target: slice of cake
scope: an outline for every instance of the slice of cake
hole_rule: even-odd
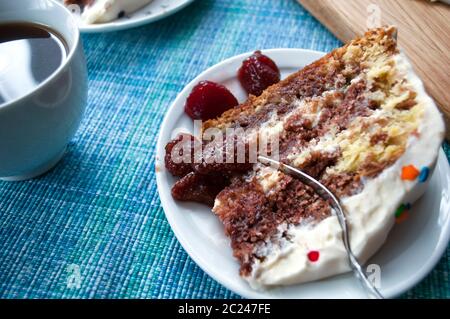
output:
[[[332,190],[340,199],[348,217],[352,250],[362,263],[368,260],[383,244],[398,215],[424,192],[426,182],[435,163],[444,133],[444,125],[441,115],[431,98],[425,93],[422,82],[412,71],[410,63],[397,49],[395,28],[381,28],[367,32],[364,37],[354,40],[264,91],[260,97],[250,97],[245,103],[204,124],[203,131],[213,128],[224,132],[231,128],[245,128],[244,142],[255,134],[275,137],[279,141],[275,156],[285,163],[303,170],[318,179]],[[235,256],[240,264],[240,275],[254,287],[266,287],[292,284],[314,280],[349,271],[348,258],[341,237],[341,228],[328,203],[322,200],[311,188],[273,168],[255,162],[245,170],[228,172],[225,176],[228,185],[215,198],[213,210],[223,223]],[[206,187],[208,173],[217,173],[224,165],[213,166],[203,174],[197,167],[209,167],[203,163],[188,168],[189,174],[202,177],[202,186]]]

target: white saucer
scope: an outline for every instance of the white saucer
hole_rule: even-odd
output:
[[[184,112],[184,103],[193,86],[201,80],[209,80],[221,83],[228,87],[242,103],[246,96],[237,79],[236,72],[242,62],[250,53],[246,53],[221,62],[201,74],[185,87],[170,107],[161,127],[157,148],[156,166],[158,190],[166,216],[176,236],[186,251],[199,266],[212,277],[229,289],[246,298],[366,298],[365,293],[351,274],[346,274],[315,282],[287,287],[282,287],[266,291],[254,291],[238,274],[239,265],[233,257],[228,238],[224,234],[223,226],[209,208],[200,204],[178,202],[173,199],[170,191],[175,179],[164,168],[164,148],[167,142],[180,131],[192,131],[192,121]],[[395,297],[407,291],[424,278],[434,267],[446,249],[450,238],[450,168],[444,152],[441,150],[435,171],[426,194],[412,206],[409,219],[393,228],[387,242],[370,262],[381,266],[381,291],[385,297]],[[274,49],[262,51],[277,63],[284,77],[321,57],[323,53],[299,49]]]
[[[79,28],[82,33],[94,33],[115,31],[127,29],[144,25],[159,20],[177,12],[185,7],[195,0],[154,0],[149,4],[133,13],[116,20],[107,23],[97,24],[89,24],[83,23],[79,18]],[[63,0],[59,0],[57,1],[63,2]]]

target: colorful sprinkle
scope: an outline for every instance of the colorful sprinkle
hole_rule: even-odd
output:
[[[397,224],[399,224],[405,221],[409,216],[409,209],[411,208],[411,204],[410,203],[406,203],[406,204],[399,205],[401,206],[396,210],[395,215],[395,219]]]
[[[406,207],[403,203],[396,211],[395,213],[395,217],[398,218],[401,216],[406,209]]]
[[[316,262],[319,258],[319,252],[317,251],[309,251],[307,255],[309,260],[312,262]]]
[[[400,217],[396,218],[396,223],[399,224],[403,222],[409,218],[409,213],[406,211],[402,213]]]
[[[430,171],[431,170],[427,167],[423,167],[420,172],[419,179],[417,180],[421,183],[424,183],[428,178]]]
[[[413,165],[407,165],[409,166],[404,166],[402,169],[401,178],[404,180],[414,181],[419,175],[420,173],[418,169]]]

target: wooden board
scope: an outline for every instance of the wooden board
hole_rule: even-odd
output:
[[[450,139],[450,5],[437,2],[432,3],[427,0],[298,0],[303,6],[341,40],[346,42],[361,34],[370,27],[385,25],[394,25],[398,27],[398,37],[400,46],[411,60],[416,71],[423,80],[427,90],[433,97],[445,115],[447,127],[447,139]]]

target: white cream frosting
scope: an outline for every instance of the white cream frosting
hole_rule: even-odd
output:
[[[403,203],[412,203],[424,193],[427,183],[421,183],[402,180],[400,172],[403,166],[412,164],[418,168],[429,167],[431,176],[437,157],[439,149],[443,139],[445,129],[443,119],[434,102],[426,93],[422,82],[413,71],[409,62],[403,55],[399,54],[394,57],[396,70],[408,80],[409,84],[417,94],[416,101],[424,104],[424,112],[418,128],[418,135],[409,137],[407,148],[400,158],[376,177],[365,181],[363,190],[359,194],[341,199],[342,204],[347,215],[350,229],[350,238],[352,250],[361,262],[367,261],[384,243],[395,221],[394,211]],[[289,239],[282,239],[276,244],[270,243],[258,248],[266,257],[264,262],[256,261],[253,265],[253,270],[250,276],[245,278],[253,288],[262,288],[277,285],[287,285],[316,280],[349,271],[348,258],[342,242],[341,229],[335,216],[331,216],[315,224],[304,224],[286,227]],[[307,257],[307,253],[312,250],[319,251],[321,257],[315,262],[310,262]],[[276,183],[273,179],[277,176],[266,172],[269,177],[270,185],[263,185],[265,189]]]
[[[82,15],[82,19],[84,22],[89,24],[109,22],[118,18],[120,12],[124,12],[126,14],[132,13],[148,4],[154,0],[96,0],[92,6],[86,7]]]

